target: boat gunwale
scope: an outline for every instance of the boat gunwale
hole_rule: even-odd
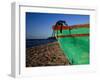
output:
[[[62,31],[63,30],[69,30],[81,28],[89,28],[91,26],[88,24],[79,24],[81,25],[77,25],[67,26],[62,26]],[[53,26],[53,30],[60,30],[60,28],[61,26]]]

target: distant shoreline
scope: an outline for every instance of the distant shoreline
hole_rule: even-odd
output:
[[[58,41],[55,39],[26,39],[26,48],[30,48],[36,46],[43,45],[49,43]]]

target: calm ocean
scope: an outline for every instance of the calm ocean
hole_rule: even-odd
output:
[[[43,45],[41,44],[46,44],[50,42],[54,42],[58,40],[55,39],[26,39],[26,48],[30,48],[36,46]]]

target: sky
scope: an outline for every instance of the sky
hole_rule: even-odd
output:
[[[62,20],[67,21],[65,22],[69,25],[84,24],[89,23],[89,15],[85,15],[75,14],[60,14],[46,13],[40,13],[26,12],[26,39],[42,39],[50,37],[52,34],[52,30],[53,32],[52,28],[53,24],[54,26],[56,22],[60,20]]]

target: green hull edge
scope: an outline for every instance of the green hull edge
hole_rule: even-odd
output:
[[[82,36],[78,37],[71,37],[57,38],[58,42],[59,42],[60,46],[64,53],[66,57],[67,59],[68,57],[69,62],[72,64],[77,64],[75,65],[80,64],[89,64],[89,46],[90,48],[89,43],[90,43],[89,40],[89,36]],[[57,31],[55,31],[56,37],[58,35],[59,36],[63,35],[78,34],[88,34],[89,32],[89,28],[79,28],[75,29],[70,30],[72,31],[67,30],[63,30],[61,34],[59,30]]]

